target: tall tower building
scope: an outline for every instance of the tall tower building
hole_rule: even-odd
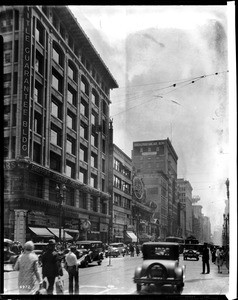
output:
[[[177,163],[178,157],[169,139],[164,140],[142,141],[133,142],[132,160],[134,172],[140,177],[142,178],[146,188],[147,194],[147,199],[154,202],[158,206],[155,210],[154,216],[159,224],[159,238],[163,239],[167,236],[173,235],[178,236],[178,216],[177,218],[178,210],[178,203],[176,182],[177,178]]]
[[[47,234],[44,228],[53,228],[57,238],[61,227],[75,238],[88,238],[106,240],[106,233],[109,227],[108,159],[109,147],[109,118],[110,90],[118,87],[117,83],[69,8],[62,6],[0,6],[0,31],[4,40],[4,100],[4,159],[5,188],[4,193],[4,236],[22,242],[28,239],[43,239]]]

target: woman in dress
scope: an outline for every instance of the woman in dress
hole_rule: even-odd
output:
[[[221,271],[221,267],[223,264],[223,252],[222,247],[218,247],[220,248],[217,248],[216,253],[216,264],[218,267],[218,273],[222,273]]]
[[[38,269],[38,259],[37,255],[33,252],[34,248],[34,243],[31,241],[29,241],[25,243],[24,247],[24,251],[18,258],[14,267],[14,271],[19,271],[18,278],[18,285],[19,293],[22,294],[35,294],[38,289],[39,285],[38,286],[37,281],[41,286],[42,282],[42,279]]]

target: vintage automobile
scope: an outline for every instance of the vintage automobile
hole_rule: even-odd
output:
[[[109,245],[107,249],[105,251],[105,255],[106,259],[108,257],[118,257],[120,254],[120,252],[118,248],[113,246]]]
[[[148,286],[154,284],[157,288],[161,288],[164,285],[171,285],[177,292],[181,292],[183,288],[184,284],[185,272],[185,266],[179,266],[179,243],[163,242],[147,242],[142,245],[142,249],[143,259],[142,266],[137,267],[135,271],[134,278],[134,282],[136,283],[137,291],[141,291],[142,286]]]
[[[199,255],[200,253],[195,249],[184,249],[183,255],[183,259],[186,260],[189,258],[189,259],[194,258],[198,261],[199,259]]]
[[[87,267],[89,263],[96,261],[99,266],[104,258],[103,255],[103,249],[102,242],[100,241],[95,241],[87,240],[85,241],[78,241],[76,242],[80,257],[78,258],[78,262],[80,266],[85,267]],[[81,258],[81,262],[80,260]]]
[[[121,243],[117,242],[119,243],[110,243],[109,246],[114,248],[118,249],[120,255],[121,253],[123,257],[124,256],[125,256],[126,251],[125,248],[125,244]]]

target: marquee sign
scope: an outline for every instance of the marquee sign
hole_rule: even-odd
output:
[[[24,21],[24,30],[23,34],[24,38],[23,45],[23,75],[22,98],[22,108],[21,131],[21,156],[25,157],[29,156],[29,126],[30,104],[30,73],[31,66],[30,68],[31,54],[31,9],[29,6],[25,6],[23,15]]]

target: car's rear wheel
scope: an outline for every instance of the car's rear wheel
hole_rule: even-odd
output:
[[[142,284],[136,284],[137,291],[141,291],[142,286],[140,285]]]

